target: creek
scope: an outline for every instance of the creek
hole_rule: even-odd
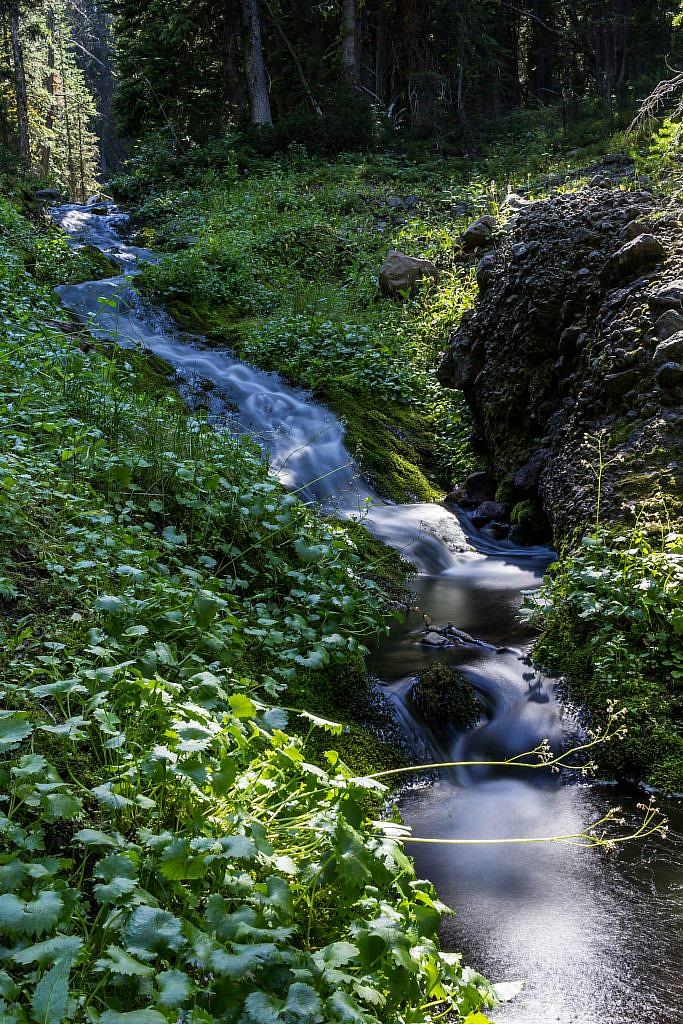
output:
[[[533,667],[529,653],[533,637],[518,615],[524,589],[537,587],[553,555],[549,549],[519,547],[475,529],[468,517],[434,504],[395,505],[382,500],[365,481],[345,448],[343,424],[309,394],[181,331],[165,313],[144,300],[132,284],[140,264],[157,259],[151,251],[127,244],[122,237],[127,217],[113,206],[96,214],[88,206],[67,205],[51,211],[76,245],[95,245],[121,267],[120,275],[101,281],[59,287],[60,300],[97,336],[127,347],[142,346],[169,363],[190,390],[211,385],[231,410],[229,429],[256,438],[268,456],[273,476],[301,497],[343,517],[359,517],[378,538],[401,551],[415,566],[414,603],[420,610],[406,615],[368,660],[369,669],[380,679],[419,761],[499,760],[530,749],[545,738],[556,748],[576,727],[570,710],[559,698],[556,684]],[[623,847],[608,855],[565,844],[475,845],[407,844],[419,874],[432,880],[443,900],[458,911],[444,922],[443,946],[463,951],[465,959],[495,981],[525,979],[524,993],[491,1014],[499,1024],[566,1024],[602,1020],[615,1024],[676,1024],[683,1021],[683,813],[679,802],[663,801],[671,822],[669,837]],[[445,772],[404,792],[399,809],[416,836],[457,840],[529,838],[579,832],[617,803],[628,819],[637,816],[638,791],[516,768],[503,771],[477,768]],[[486,709],[479,724],[461,736],[435,735],[409,701],[414,673],[437,658],[457,667],[476,688]],[[423,646],[423,612],[440,625],[449,621],[477,639],[446,649]]]

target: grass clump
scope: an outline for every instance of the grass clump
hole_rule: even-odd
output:
[[[376,834],[365,814],[368,792],[383,793],[379,783],[356,778],[333,748],[341,727],[293,705],[318,689],[333,693],[332,675],[347,672],[352,686],[366,642],[384,628],[385,596],[370,574],[383,575],[345,525],[323,520],[270,479],[260,452],[188,414],[170,388],[146,388],[140,357],[112,356],[97,347],[85,352],[49,324],[57,312],[52,292],[29,272],[24,250],[11,241],[17,218],[0,204],[0,291],[0,656],[4,703],[0,715],[0,936],[0,1017],[9,1024],[60,1020],[106,1024],[282,1019],[398,1023],[407,1019],[435,1020],[448,1010],[460,1016],[495,1003],[495,989],[438,948],[437,932],[443,908],[429,884],[418,880],[399,843]],[[321,729],[329,741],[322,752],[315,736]],[[372,756],[366,739],[360,762]]]

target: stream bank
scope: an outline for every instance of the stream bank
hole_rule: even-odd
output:
[[[607,750],[602,762],[605,773],[648,782],[669,791],[683,792],[683,708],[680,697],[683,662],[680,616],[683,582],[683,235],[679,203],[623,184],[624,167],[633,175],[633,159],[615,153],[607,166],[613,176],[595,185],[533,201],[511,196],[498,229],[491,230],[476,252],[479,298],[452,336],[438,375],[444,384],[465,394],[498,485],[495,496],[513,520],[549,521],[561,558],[536,619],[542,637],[535,651],[542,664],[570,680],[574,699],[589,708],[599,723],[610,700],[628,708],[629,735],[618,751]]]
[[[344,431],[334,417],[274,377],[180,335],[170,322],[134,297],[126,281],[109,283],[113,305],[101,309],[102,282],[61,289],[62,302],[84,319],[99,311],[94,333],[144,345],[166,360],[211,380],[237,405],[239,425],[260,437],[286,485],[340,515],[360,515],[378,538],[401,549],[417,566],[416,600],[440,621],[451,620],[484,642],[460,645],[448,655],[485,698],[490,713],[478,727],[460,739],[454,754],[468,758],[516,753],[547,737],[559,743],[565,728],[553,681],[536,672],[529,663],[529,636],[520,627],[517,616],[521,589],[536,586],[552,555],[542,548],[521,548],[483,536],[470,522],[432,504],[396,506],[384,503],[360,477],[344,449]],[[466,904],[467,934],[457,931],[459,943],[502,978],[532,976],[526,996],[505,1011],[496,1011],[496,1020],[532,1024],[554,1018],[567,1023],[610,1011],[610,1020],[623,1024],[650,1010],[672,1020],[679,1002],[678,978],[667,969],[674,962],[681,937],[674,902],[676,891],[671,851],[650,845],[645,863],[634,863],[620,853],[606,870],[586,871],[587,855],[560,847],[536,847],[541,853],[509,856],[505,846],[490,856],[461,857],[456,846],[436,855],[417,849],[417,864],[457,906]],[[410,795],[403,802],[403,815],[421,834],[496,838],[553,832],[586,825],[605,802],[600,789],[552,782],[466,773]],[[435,656],[419,643],[422,627],[408,616],[371,662],[408,728],[420,736],[428,753],[439,749],[405,699],[406,674]],[[113,221],[72,207],[63,210],[82,215],[80,227],[94,232],[105,247],[146,260],[150,254],[134,253],[119,241]],[[666,966],[652,982],[651,958]],[[652,937],[652,944],[643,949],[639,928]],[[644,896],[654,885],[658,899]],[[648,991],[644,999],[642,978],[647,978]]]

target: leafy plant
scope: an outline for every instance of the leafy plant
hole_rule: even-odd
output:
[[[338,733],[341,727],[312,714],[281,707],[287,694],[315,684],[315,671],[347,665],[385,625],[384,598],[353,538],[358,529],[323,520],[270,479],[260,451],[186,413],[172,389],[145,386],[145,360],[94,349],[85,353],[54,326],[55,300],[28,272],[21,252],[4,237],[0,245],[0,625],[3,701],[0,718],[0,1017],[9,1024],[115,1024],[309,1022],[415,1022],[471,1013],[496,1003],[496,988],[438,947],[437,931],[444,908],[429,884],[418,880],[398,840],[379,834],[364,817],[368,794],[383,794],[382,783],[353,775],[332,748],[320,756],[312,732]]]

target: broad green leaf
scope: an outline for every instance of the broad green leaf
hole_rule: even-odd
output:
[[[43,975],[35,988],[31,1004],[34,1020],[39,1024],[61,1024],[65,1015],[68,996],[68,982],[72,961],[66,958],[59,961]]]
[[[79,937],[71,935],[58,935],[48,939],[12,953],[12,960],[19,964],[26,965],[36,963],[42,966],[55,963],[59,960],[74,962],[83,945],[83,940]]]
[[[329,663],[329,656],[324,650],[314,650],[303,656],[298,654],[295,658],[296,663],[308,668],[315,670],[323,667]]]
[[[106,1011],[99,1017],[99,1024],[168,1024],[167,1018],[158,1011],[151,1009],[143,1009],[124,1012],[119,1012],[111,1010]]]
[[[180,1006],[189,998],[193,987],[189,977],[184,972],[177,970],[168,970],[160,973],[156,979],[159,992],[157,999],[158,1004],[164,1007],[174,1008]]]
[[[239,719],[251,719],[256,717],[257,713],[256,705],[244,694],[238,693],[229,696],[229,703],[232,713]]]
[[[15,747],[32,733],[33,728],[27,718],[27,714],[23,712],[0,710],[0,752],[7,751]]]
[[[108,595],[104,594],[97,598],[94,605],[95,608],[112,614],[119,614],[124,611],[126,607],[126,603],[121,597],[114,595]]]
[[[0,997],[10,1000],[12,1004],[20,992],[17,985],[6,971],[0,969]],[[2,1000],[0,1000],[0,1013],[2,1013]],[[0,1020],[5,1020],[1,1015]]]
[[[167,846],[162,855],[160,861],[161,873],[170,880],[198,879],[204,876],[208,869],[208,865],[203,857],[191,854],[188,839],[175,839]]]
[[[337,941],[319,950],[315,955],[316,962],[330,968],[337,968],[346,964],[360,955],[360,951],[358,947],[351,943],[344,941]]]
[[[83,807],[82,802],[79,798],[68,792],[58,792],[47,794],[44,799],[45,805],[45,816],[48,821],[52,821],[60,819],[65,819],[69,820],[74,818],[81,812]]]
[[[95,962],[95,970],[100,971],[109,971],[115,974],[145,977],[151,976],[154,972],[154,968],[149,965],[143,963],[118,946],[111,945],[106,948],[106,956]]]
[[[126,877],[118,877],[105,884],[98,884],[94,886],[94,895],[98,902],[105,905],[114,904],[118,903],[122,897],[131,895],[137,889],[137,880]]]
[[[38,935],[52,928],[58,919],[63,906],[62,900],[57,893],[51,890],[43,890],[34,901],[28,902],[20,899],[12,893],[7,893],[0,895],[0,931],[10,935]]]
[[[126,936],[129,949],[135,953],[148,954],[170,949],[176,951],[185,944],[180,920],[169,912],[159,909],[143,905],[136,908],[133,913],[126,929]]]
[[[243,1011],[242,1019],[250,1024],[282,1024],[282,1001],[264,992],[258,991],[250,994],[245,1001]]]
[[[316,726],[334,735],[340,735],[343,731],[343,725],[323,718],[306,710],[298,712],[299,717],[303,717],[310,721]]]
[[[43,731],[60,737],[64,737],[75,741],[87,738],[87,734],[83,731],[82,726],[87,724],[83,716],[78,715],[70,718],[56,725],[40,725],[39,728]]]
[[[210,958],[210,965],[216,973],[235,979],[241,978],[246,974],[253,973],[266,964],[278,962],[278,947],[273,943],[260,943],[242,944],[234,943],[232,953],[222,948],[213,951]]]
[[[45,777],[48,767],[48,762],[42,755],[36,754],[26,754],[21,757],[16,765],[12,767],[11,771],[12,775],[22,778],[28,778],[38,776]]]
[[[183,532],[178,532],[172,524],[163,529],[163,538],[167,545],[174,547],[181,546],[187,543],[187,535]]]
[[[106,855],[98,861],[93,872],[96,877],[101,878],[108,882],[121,877],[132,879],[137,877],[137,868],[132,856],[117,853]]]
[[[149,633],[148,627],[140,624],[129,627],[121,634],[125,637],[136,637],[145,635]]]
[[[87,828],[79,831],[75,834],[74,838],[82,843],[86,845],[96,845],[112,847],[118,847],[124,841],[120,838],[117,838],[101,831],[94,829]]]
[[[318,1024],[323,1020],[322,1011],[322,1003],[316,991],[310,986],[304,983],[297,982],[290,985],[284,1007],[285,1011],[298,1021],[307,1022],[307,1024]]]
[[[329,549],[327,545],[313,545],[307,544],[304,540],[299,538],[294,543],[294,547],[300,559],[304,562],[310,563],[319,561],[323,555],[327,553]]]
[[[325,1019],[343,1022],[346,1024],[365,1024],[369,1019],[367,1015],[362,1011],[354,999],[343,991],[338,991],[326,1000],[325,1006],[329,1016]]]
[[[14,859],[5,864],[0,867],[0,893],[8,893],[15,892],[21,884],[27,873],[27,865],[18,859]]]
[[[496,999],[501,1002],[507,1002],[517,997],[524,988],[524,981],[514,981],[512,982],[501,982],[491,986]]]
[[[42,890],[35,900],[28,902],[25,906],[25,921],[23,930],[26,935],[40,935],[52,929],[57,922],[63,909],[63,902],[58,893],[52,890]]]
[[[91,792],[101,804],[111,809],[116,810],[127,807],[134,806],[134,801],[114,791],[114,784],[110,782],[101,785],[92,789]]]

